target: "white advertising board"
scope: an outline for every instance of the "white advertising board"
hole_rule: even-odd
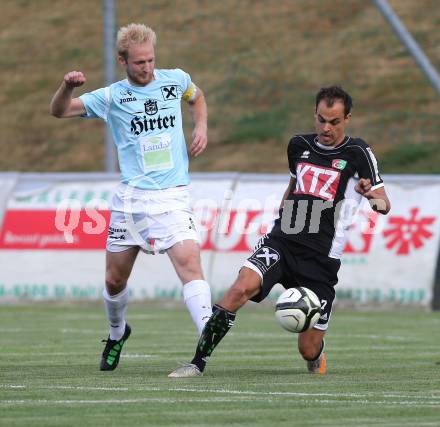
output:
[[[79,182],[55,182],[50,187],[31,194],[15,193],[9,198],[0,237],[0,302],[19,298],[40,299],[56,299],[99,298],[104,284],[106,225],[109,217],[108,206],[117,181],[99,181],[90,183]],[[406,184],[402,181],[386,183],[386,188],[392,203],[392,210],[388,216],[375,215],[365,201],[360,210],[357,222],[351,227],[348,241],[344,251],[337,289],[338,299],[356,304],[369,303],[378,304],[389,303],[428,306],[431,300],[433,279],[439,249],[440,229],[439,219],[440,205],[440,184]],[[202,265],[212,287],[215,299],[231,285],[240,267],[261,235],[269,231],[289,179],[239,179],[232,177],[217,179],[194,179],[190,187],[195,215],[198,221],[202,252]],[[132,298],[181,298],[181,285],[166,255],[149,255],[140,254],[128,284]],[[73,239],[66,240],[66,226]]]

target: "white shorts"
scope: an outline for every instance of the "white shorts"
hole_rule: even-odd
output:
[[[140,247],[143,251],[153,254],[158,252],[163,253],[175,244],[184,240],[191,240],[200,241],[195,227],[193,213],[189,205],[189,195],[187,186],[176,187],[163,190],[143,190],[120,183],[112,200],[111,213],[106,247],[109,252],[120,252],[133,247]]]

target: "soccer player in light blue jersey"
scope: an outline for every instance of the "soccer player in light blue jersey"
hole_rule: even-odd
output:
[[[111,85],[74,98],[73,91],[85,83],[86,77],[81,71],[73,71],[66,74],[61,85],[53,97],[50,107],[51,114],[59,118],[83,117],[103,119],[111,131],[118,153],[121,181],[112,202],[106,249],[106,275],[103,295],[110,328],[107,344],[102,355],[100,370],[113,370],[117,367],[123,345],[130,335],[131,329],[125,319],[128,297],[127,282],[140,248],[147,253],[163,252],[167,253],[183,286],[183,296],[199,334],[212,313],[210,287],[204,279],[200,261],[200,251],[187,189],[189,183],[187,150],[182,125],[181,99],[190,104],[195,125],[189,150],[192,156],[200,155],[207,147],[207,107],[202,90],[193,83],[189,74],[180,69],[155,69],[155,51],[156,35],[152,29],[141,24],[129,24],[119,30],[117,37],[118,60],[126,73],[126,78]]]

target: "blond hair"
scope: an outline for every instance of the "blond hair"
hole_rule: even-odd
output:
[[[117,40],[116,45],[118,54],[126,59],[128,54],[128,49],[131,45],[136,44],[151,43],[154,47],[156,43],[156,35],[154,31],[149,27],[143,24],[138,24],[132,23],[128,25],[120,28],[117,34]]]

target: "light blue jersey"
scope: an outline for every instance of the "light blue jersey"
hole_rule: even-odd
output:
[[[142,189],[157,190],[189,184],[188,163],[188,155],[182,126],[181,99],[192,100],[195,95],[195,87],[189,75],[180,69],[168,70],[155,69],[154,73],[155,79],[143,87],[132,86],[127,79],[115,83],[106,88],[102,88],[80,96],[87,113],[84,117],[104,119],[109,127],[118,151],[119,164],[121,172],[122,182]]]

